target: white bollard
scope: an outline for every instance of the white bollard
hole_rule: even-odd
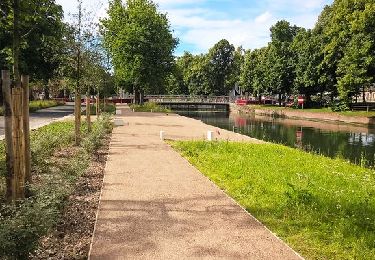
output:
[[[162,140],[163,142],[164,138],[164,134],[165,132],[164,131],[160,131],[160,140]]]
[[[207,140],[209,141],[213,141],[214,133],[213,131],[207,131]]]

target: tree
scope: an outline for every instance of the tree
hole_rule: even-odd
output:
[[[340,94],[341,99],[347,103],[351,102],[351,97],[359,92],[364,85],[373,79],[374,73],[374,62],[373,58],[375,46],[374,40],[374,27],[375,3],[371,0],[335,0],[331,7],[327,7],[323,13],[327,17],[322,21],[326,22],[321,30],[326,43],[323,49],[324,57],[324,64],[329,70],[331,74],[336,73],[333,77]]]
[[[269,69],[268,74],[268,78],[270,86],[271,86],[272,92],[279,95],[279,105],[281,106],[282,95],[286,95],[290,93],[291,87],[293,86],[294,76],[294,61],[293,52],[290,47],[291,43],[292,43],[294,38],[297,34],[300,28],[296,26],[291,26],[289,22],[283,20],[278,22],[270,28],[271,34],[271,38],[272,40],[269,46],[268,57],[267,55]]]
[[[17,82],[20,74],[29,74],[33,80],[42,80],[46,82],[54,76],[60,64],[60,55],[62,32],[63,25],[62,20],[63,16],[62,7],[56,4],[54,0],[29,0],[21,1],[17,0],[13,1],[5,0],[0,3],[2,15],[0,19],[0,25],[2,29],[0,32],[0,66],[3,68],[8,68],[12,65],[14,69],[13,73]],[[9,40],[13,38],[13,42]]]
[[[216,44],[210,49],[207,57],[209,65],[209,74],[211,87],[213,90],[213,94],[218,95],[226,95],[230,92],[230,87],[226,84],[234,68],[234,64],[235,58],[234,54],[235,50],[234,46],[227,41],[228,40],[223,39]]]
[[[261,101],[262,94],[266,92],[268,87],[267,82],[266,72],[267,60],[267,52],[268,48],[265,47],[260,49],[256,49],[253,51],[248,50],[245,54],[244,61],[241,71],[240,79],[240,83],[243,88],[247,91],[258,97]]]
[[[311,30],[301,29],[294,39],[291,47],[294,52],[295,60],[295,68],[294,91],[297,94],[304,94],[307,100],[310,100],[311,95],[315,94],[319,92],[323,95],[323,89],[319,82],[320,73],[319,72],[319,66],[323,59],[320,53],[319,44],[319,39],[313,34]]]
[[[189,63],[189,67],[185,70],[184,77],[184,81],[188,88],[191,95],[209,95],[215,92],[211,83],[210,78],[210,71],[209,64],[205,55],[201,54],[202,55],[193,56]]]
[[[149,0],[127,0],[124,6],[120,0],[112,0],[108,10],[108,18],[101,21],[102,25],[102,32],[104,40],[104,45],[110,54],[113,62],[116,77],[133,85],[135,97],[139,91],[142,92],[156,93],[160,92],[166,76],[169,74],[174,60],[172,54],[178,42],[172,35],[169,23],[166,15],[158,12],[156,4]],[[143,101],[142,96],[140,100],[136,98],[135,102]]]
[[[165,91],[167,94],[174,95],[178,95],[183,94],[187,95],[189,91],[184,81],[183,76],[183,69],[177,61],[173,65],[171,73],[167,76],[165,84]]]
[[[234,88],[236,85],[240,84],[240,80],[241,70],[242,67],[244,62],[244,57],[245,51],[241,46],[235,49],[233,56],[233,65],[231,71],[227,77],[225,85],[226,85],[229,90]],[[242,84],[240,86],[243,88]]]

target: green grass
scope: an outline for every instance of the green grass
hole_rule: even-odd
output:
[[[30,101],[29,106],[29,111],[31,112],[35,112],[41,109],[63,105],[63,103],[53,100],[37,100],[33,101]],[[3,107],[0,107],[0,116],[3,116],[4,114]]]
[[[105,109],[104,108],[104,104],[101,103],[100,105],[100,109],[102,113],[115,114],[116,108],[114,104],[106,104]],[[96,115],[96,106],[95,104],[90,106],[90,114],[92,115]]]
[[[99,148],[102,143],[104,136],[110,132],[112,128],[112,123],[107,115],[103,114],[103,117],[93,123],[93,132],[87,133],[87,125],[82,125],[82,134],[83,138],[81,147],[74,147],[74,123],[70,121],[64,122],[57,122],[50,124],[32,132],[31,137],[32,166],[33,182],[29,187],[30,196],[24,201],[13,204],[7,204],[2,196],[5,191],[5,167],[4,142],[0,142],[0,255],[0,259],[27,259],[29,254],[37,247],[40,237],[46,234],[56,223],[64,206],[66,199],[72,191],[75,182],[84,172],[87,168],[90,161],[90,156]],[[62,149],[68,149],[63,154],[52,156]]]
[[[262,109],[276,111],[284,110],[297,111],[303,112],[322,113],[328,113],[336,115],[338,114],[340,115],[354,117],[375,117],[375,112],[373,111],[368,111],[370,112],[364,111],[348,111],[334,112],[329,108],[324,108],[308,109],[304,109],[298,108],[300,109],[282,107],[267,105],[250,105],[249,107],[252,109]]]
[[[375,174],[372,170],[353,165],[340,159],[332,159],[275,144],[260,144],[217,142],[172,142],[173,147],[178,150],[194,165],[201,171],[298,252],[308,259],[375,259]]]
[[[165,108],[156,104],[157,103],[147,102],[143,105],[137,105],[133,104],[129,106],[131,107],[129,108],[134,109],[135,112],[147,112],[164,113],[171,113],[171,110]]]

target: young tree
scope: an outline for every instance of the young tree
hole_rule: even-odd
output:
[[[60,60],[61,40],[63,36],[63,21],[62,23],[63,14],[62,7],[56,4],[54,0],[26,0],[22,1],[18,0],[5,0],[0,3],[1,12],[0,25],[2,29],[0,32],[0,68],[9,68],[13,65],[13,76],[18,83],[20,73],[30,75],[32,80],[41,80],[47,82],[55,76],[60,64]]]
[[[137,98],[139,93],[149,92],[150,93],[160,92],[160,88],[163,84],[166,76],[169,74],[174,60],[172,54],[178,42],[172,35],[169,23],[166,15],[158,12],[156,4],[149,0],[127,0],[125,5],[119,0],[112,0],[108,10],[108,18],[102,20],[102,31],[105,47],[110,54],[112,59],[116,77],[133,85],[135,98],[136,103],[143,102],[143,97]]]

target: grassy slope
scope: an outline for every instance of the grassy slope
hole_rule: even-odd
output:
[[[339,115],[355,117],[375,117],[375,112],[373,111],[368,112],[366,111],[351,111],[333,112],[330,108],[310,109],[299,109],[280,107],[276,106],[262,105],[250,105],[249,107],[253,109],[263,109],[276,111],[283,110],[298,111],[303,112],[324,113],[328,113],[336,115],[339,114]]]
[[[375,176],[374,171],[350,164],[338,159],[331,159],[275,144],[253,144],[221,142],[217,143],[195,142],[177,142],[172,144],[193,164],[225,191],[305,257],[312,259],[375,259]]]

